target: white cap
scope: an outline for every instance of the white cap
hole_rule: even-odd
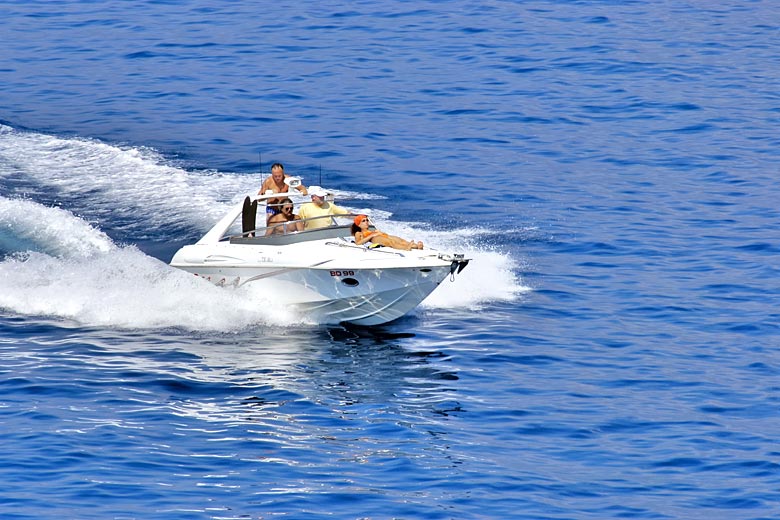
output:
[[[322,188],[323,187],[317,186],[310,186],[308,189],[308,194],[314,196],[324,197],[327,195],[327,191]]]

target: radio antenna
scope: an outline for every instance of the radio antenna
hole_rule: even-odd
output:
[[[319,185],[322,186],[322,167],[320,163],[319,168]]]

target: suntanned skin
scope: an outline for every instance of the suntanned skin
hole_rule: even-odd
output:
[[[355,232],[355,244],[362,245],[369,242],[401,250],[423,249],[423,243],[420,241],[415,242],[405,240],[399,237],[387,234],[377,231],[368,231],[369,223],[367,218],[363,218],[359,223],[360,231]]]
[[[299,221],[297,215],[293,215],[293,205],[290,199],[282,199],[281,203],[283,204],[281,212],[274,215],[268,219],[267,226],[266,235],[287,233],[295,231],[303,231],[303,222]],[[283,226],[286,222],[287,226]]]
[[[282,165],[276,162],[272,167],[270,176],[264,180],[258,193],[260,195],[264,194],[269,190],[273,193],[286,193],[289,191],[289,187],[284,181],[288,176],[284,174],[284,169]],[[276,198],[270,199],[266,202],[269,206],[273,207],[281,202],[282,198]],[[302,184],[301,184],[295,188],[304,195],[308,195],[308,189]],[[270,215],[267,219],[267,225],[270,221]]]
[[[271,168],[271,176],[265,179],[258,193],[259,194],[264,194],[267,190],[271,190],[274,193],[285,193],[289,191],[289,186],[283,182],[287,176],[284,172],[283,166],[277,163]],[[308,195],[307,188],[302,184],[296,188],[304,195]]]

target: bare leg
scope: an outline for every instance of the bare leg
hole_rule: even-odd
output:
[[[373,239],[372,241],[395,249],[404,250],[410,250],[414,248],[415,244],[395,236],[390,236],[386,237],[378,237]]]

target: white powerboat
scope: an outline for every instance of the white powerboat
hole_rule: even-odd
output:
[[[266,227],[253,228],[258,206],[262,209],[270,198],[278,198],[281,194],[264,194],[247,198],[238,204],[195,244],[182,247],[173,257],[171,265],[202,277],[220,286],[239,287],[250,284],[280,304],[293,307],[321,322],[330,323],[342,322],[363,325],[377,325],[392,321],[411,311],[443,281],[461,272],[470,261],[461,254],[445,253],[428,249],[406,251],[383,247],[368,247],[355,244],[350,230],[354,215],[328,216],[328,226],[308,230],[269,234]],[[281,195],[296,198],[291,192]]]

